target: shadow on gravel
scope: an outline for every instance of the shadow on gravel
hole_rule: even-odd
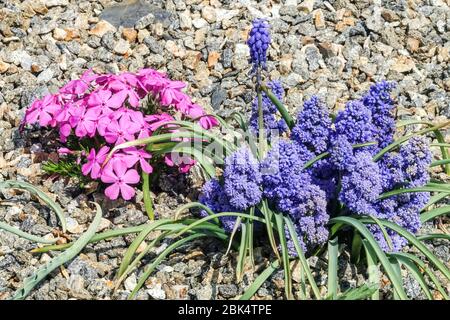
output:
[[[154,5],[149,3],[152,1],[136,0],[127,0],[123,4],[115,5],[105,8],[101,14],[100,18],[107,21],[116,27],[122,26],[125,27],[134,27],[139,20],[145,17],[151,13],[156,21],[163,21],[168,19],[171,17],[171,13]]]

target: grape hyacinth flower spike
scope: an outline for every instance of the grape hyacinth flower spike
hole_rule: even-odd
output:
[[[250,49],[250,60],[252,64],[252,72],[256,73],[260,70],[266,68],[267,56],[267,51],[269,47],[271,40],[269,30],[269,25],[265,19],[254,19],[253,24],[247,43]]]

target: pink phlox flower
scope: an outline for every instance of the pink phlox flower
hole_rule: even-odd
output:
[[[120,108],[123,104],[123,101],[121,96],[117,94],[113,94],[110,90],[105,90],[101,89],[96,91],[95,91],[89,95],[89,97],[87,100],[87,105],[90,107],[99,107],[103,110],[109,108],[116,109]]]
[[[172,104],[175,104],[185,97],[184,93],[181,92],[181,88],[182,90],[186,85],[184,82],[180,81],[168,81],[164,84],[166,85],[161,89],[160,94],[160,101],[161,105],[166,106],[168,106]]]
[[[216,117],[207,115],[205,115],[200,118],[199,122],[202,127],[207,130],[211,129],[211,128],[219,125],[219,122]]]
[[[146,121],[144,117],[144,114],[138,111],[135,111],[133,116],[131,120],[139,127],[138,135],[138,139],[146,138],[150,136],[151,133],[150,126]]]
[[[96,130],[96,122],[101,113],[101,108],[91,108],[87,109],[83,106],[84,107],[76,107],[72,108],[71,112],[72,116],[68,119],[72,127],[75,127],[75,133],[77,137],[84,137],[88,135],[93,136]]]
[[[63,155],[74,154],[74,151],[71,150],[67,148],[63,147],[62,147],[57,150],[57,151],[59,155]]]
[[[145,116],[145,119],[150,126],[150,130],[153,132],[157,130],[160,127],[170,122],[174,121],[174,118],[170,115],[166,113],[161,113],[163,114],[157,114],[149,115]]]
[[[140,98],[135,89],[135,88],[139,82],[137,77],[129,72],[124,74],[111,76],[108,83],[106,85],[107,88],[115,93],[117,101],[123,104],[128,97],[128,103],[133,107],[138,107]]]
[[[61,124],[60,125],[59,129],[60,141],[64,143],[67,142],[67,137],[70,135],[72,128],[70,124],[66,122]]]
[[[101,171],[101,167],[106,158],[107,155],[110,149],[109,147],[105,146],[103,146],[96,154],[96,152],[94,148],[91,149],[89,154],[87,157],[87,163],[85,163],[82,167],[82,171],[83,175],[87,176],[90,173],[91,178],[96,179],[100,177]]]
[[[134,123],[130,121],[125,117],[121,117],[119,121],[113,120],[110,124],[106,129],[105,136],[105,140],[109,143],[113,143],[120,144],[126,141],[130,141],[135,139],[134,134],[139,131],[139,127]]]
[[[195,165],[196,161],[189,156],[185,155],[180,155],[176,153],[172,153],[165,156],[164,160],[166,164],[167,165],[171,167],[176,166],[178,166],[180,172],[183,173],[187,173],[190,169],[191,167]]]
[[[102,182],[112,184],[105,189],[105,195],[112,200],[118,199],[119,192],[124,200],[129,200],[135,195],[135,191],[133,187],[129,186],[129,184],[137,184],[140,179],[138,172],[134,169],[129,169],[125,166],[124,166],[119,162],[114,162],[111,166],[106,166],[102,172],[101,177]]]
[[[146,74],[142,74],[140,81],[147,92],[151,92],[155,97],[161,90],[161,89],[168,85],[170,80],[169,80],[162,74],[154,70],[150,69],[148,69],[152,71],[150,71]]]
[[[77,79],[69,81],[67,84],[62,87],[59,91],[62,94],[72,95],[79,96],[85,93],[89,88],[89,82],[82,78],[81,79]]]
[[[85,81],[87,83],[91,83],[96,80],[99,76],[98,74],[94,73],[92,69],[89,69],[85,71],[80,78],[80,79]]]
[[[56,126],[56,121],[53,117],[56,112],[60,109],[60,105],[58,104],[54,95],[49,94],[45,96],[42,100],[38,100],[34,101],[26,113],[25,118],[26,123],[34,123],[38,121],[41,126],[47,126],[49,125],[53,127]]]
[[[127,148],[125,151],[129,158],[128,159],[129,163],[128,164],[132,163],[132,167],[135,163],[139,162],[140,166],[145,173],[150,173],[154,170],[153,169],[146,159],[150,159],[151,158],[151,154],[150,154],[143,149],[138,149],[134,147],[130,148]]]
[[[55,120],[61,123],[61,122],[65,122],[69,121],[70,115],[70,110],[72,106],[72,104],[70,103],[65,103],[62,107],[55,112]]]

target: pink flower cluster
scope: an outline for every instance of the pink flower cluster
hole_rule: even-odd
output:
[[[181,90],[186,86],[184,82],[170,80],[164,74],[152,69],[143,69],[136,73],[125,72],[117,75],[112,74],[98,75],[89,70],[79,79],[70,81],[55,94],[50,94],[32,103],[26,112],[23,124],[32,124],[37,122],[42,126],[49,126],[58,129],[61,142],[67,142],[68,137],[73,133],[78,139],[91,138],[96,141],[97,149],[92,148],[86,158],[86,162],[82,166],[82,174],[111,185],[106,188],[105,193],[110,199],[117,199],[119,194],[128,201],[136,193],[130,185],[137,184],[140,180],[137,168],[149,174],[153,170],[148,161],[152,156],[143,148],[128,148],[114,154],[110,161],[102,168],[103,163],[112,147],[121,143],[151,136],[155,130],[165,124],[174,120],[171,114],[164,112],[147,115],[140,109],[142,100],[150,95],[164,109],[180,113],[183,118],[198,120],[199,124],[206,129],[218,125],[217,119],[206,114],[202,107],[195,103]],[[168,156],[164,161],[170,166],[179,165],[181,171],[186,173],[193,164],[194,160],[176,163]],[[70,155],[71,151],[65,148],[63,153]]]

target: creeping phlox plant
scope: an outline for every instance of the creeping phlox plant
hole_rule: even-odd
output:
[[[106,196],[114,200],[120,196],[128,201],[136,194],[133,186],[140,182],[139,170],[148,175],[153,172],[153,167],[149,162],[153,154],[143,146],[125,148],[113,154],[111,159],[105,163],[109,152],[113,147],[129,141],[151,137],[159,128],[175,120],[174,116],[195,120],[204,128],[208,129],[218,124],[215,118],[206,114],[202,107],[195,103],[181,90],[186,86],[184,82],[171,80],[161,73],[152,69],[143,69],[136,73],[126,72],[119,74],[96,74],[90,71],[85,72],[80,79],[70,81],[55,94],[50,94],[33,102],[26,112],[24,124],[39,123],[40,126],[58,129],[60,141],[72,147],[59,149],[59,154],[72,155],[76,163],[81,165],[81,173],[93,179],[98,179],[109,186],[104,190]],[[190,157],[185,158],[180,161],[175,161],[167,154],[164,159],[168,166],[178,165],[181,172],[187,172],[194,162]]]
[[[450,240],[447,233],[422,234],[421,225],[450,213],[450,206],[442,204],[450,193],[450,184],[433,178],[429,168],[442,166],[443,174],[450,175],[449,146],[441,130],[450,125],[450,121],[438,124],[420,120],[395,121],[395,103],[391,96],[395,83],[383,81],[373,84],[361,98],[348,102],[343,110],[333,114],[318,96],[305,100],[295,120],[283,105],[284,89],[280,81],[266,81],[267,51],[270,46],[269,24],[265,19],[254,20],[248,41],[256,93],[248,122],[240,112],[234,112],[228,122],[217,116],[209,116],[180,91],[184,84],[171,81],[155,70],[144,69],[137,74],[97,75],[88,72],[79,80],[72,81],[57,94],[48,96],[34,103],[27,112],[24,122],[59,128],[61,140],[68,143],[73,134],[84,147],[63,151],[74,154],[80,159],[83,173],[108,184],[106,194],[111,198],[131,198],[135,191],[129,186],[139,183],[137,168],[142,169],[144,202],[147,212],[151,211],[149,192],[150,157],[164,156],[168,165],[179,164],[179,159],[188,159],[181,171],[187,170],[195,162],[206,178],[198,200],[179,207],[173,219],[160,219],[138,226],[106,231],[71,243],[46,245],[33,251],[66,250],[35,275],[26,280],[14,298],[21,299],[46,275],[82,249],[86,243],[136,233],[136,237],[125,253],[116,277],[116,288],[144,261],[147,254],[164,240],[170,239],[170,243],[149,260],[129,298],[133,298],[162,260],[179,247],[191,241],[213,237],[228,242],[228,249],[237,249],[236,281],[249,281],[244,272],[254,266],[254,246],[268,244],[272,250],[266,267],[247,288],[241,299],[251,299],[264,282],[279,268],[283,268],[286,299],[379,299],[383,288],[383,298],[408,299],[403,283],[404,268],[418,283],[427,299],[449,299],[444,283],[450,281],[450,269],[424,244],[431,240]],[[338,257],[344,251],[350,255],[350,262],[367,271],[366,285],[341,293],[338,276]],[[320,288],[306,258],[315,255],[327,261],[328,275],[326,288]],[[52,200],[27,184],[9,181],[0,183],[0,187],[18,186],[33,191],[55,210],[64,230],[64,213]],[[45,245],[50,242],[0,223],[1,228]],[[152,231],[160,231],[142,250],[138,250]],[[184,212],[192,209],[199,213],[200,217],[183,217]],[[150,97],[150,107],[142,109],[139,99]],[[184,117],[177,119],[165,112],[170,107]],[[219,124],[223,127],[221,133],[208,129]],[[296,272],[297,286],[292,283],[292,272]],[[382,280],[383,275],[389,279],[389,286]]]

